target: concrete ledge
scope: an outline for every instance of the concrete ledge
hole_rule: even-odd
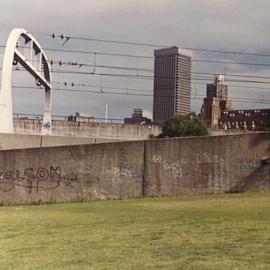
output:
[[[76,145],[87,144],[103,143],[112,142],[118,142],[122,140],[115,139],[103,139],[95,138],[79,137],[57,136],[44,136],[38,135],[16,134],[12,134],[0,133],[0,150],[22,149],[47,147],[58,146]]]
[[[143,140],[148,139],[150,135],[158,136],[161,132],[161,127],[156,125],[123,124],[104,123],[92,122],[74,122],[70,121],[52,120],[52,134],[56,136],[81,137],[101,138],[106,139],[131,140]],[[16,133],[25,134],[33,134],[40,135],[42,127],[42,119],[26,119],[14,118],[14,128]]]

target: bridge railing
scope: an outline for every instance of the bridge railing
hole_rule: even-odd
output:
[[[120,123],[120,124],[124,123],[124,119],[111,118],[105,119],[107,118],[97,118],[81,116],[74,116],[56,115],[52,115],[52,120],[68,121],[79,122],[88,122],[107,123]],[[39,114],[35,114],[19,113],[13,113],[13,118],[16,119],[38,119],[43,120],[43,115]]]

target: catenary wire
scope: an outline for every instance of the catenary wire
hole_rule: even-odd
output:
[[[153,94],[130,93],[126,92],[117,92],[107,91],[103,91],[97,90],[99,91],[93,91],[77,89],[76,89],[57,88],[52,91],[72,92],[81,93],[104,94],[115,95],[139,96],[146,97],[153,97]],[[230,100],[236,102],[245,102],[264,104],[270,104],[270,100],[264,100],[247,98],[235,97],[231,97]],[[29,86],[18,86],[14,85],[13,88],[15,89],[19,89],[38,90],[42,90],[42,88]],[[200,100],[204,98],[204,96],[195,94],[196,95],[191,96],[191,99],[198,99]],[[158,97],[166,97],[168,96],[158,95]]]
[[[119,44],[128,45],[145,46],[150,47],[167,48],[172,47],[169,45],[161,44],[157,44],[141,42],[132,42],[119,40],[101,39],[96,38],[92,37],[85,37],[79,36],[65,35],[63,34],[59,35],[55,34],[51,34],[50,37],[55,38],[66,39],[70,40],[70,39],[86,41],[91,41],[109,43]],[[192,47],[180,46],[181,48],[186,50],[203,52],[214,53],[234,54],[238,55],[259,56],[266,57],[270,57],[270,54],[264,53],[257,53],[246,51],[234,51],[220,50],[214,49],[196,48]]]

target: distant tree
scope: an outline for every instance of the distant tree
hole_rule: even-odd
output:
[[[195,113],[190,113],[192,114],[185,115],[181,115],[179,114],[175,116],[164,124],[161,135],[159,135],[159,138],[170,137],[177,137],[198,136],[205,136],[210,134],[206,125]]]

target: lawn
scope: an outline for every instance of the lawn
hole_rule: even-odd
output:
[[[0,269],[20,270],[31,269],[55,270],[60,269],[75,270],[91,269],[95,270],[108,269],[132,269],[145,270],[160,269],[209,270],[213,269],[224,270],[270,269],[270,193],[257,193],[253,194],[243,194],[202,196],[171,198],[155,198],[113,201],[105,201],[85,203],[56,204],[29,206],[0,206]]]

